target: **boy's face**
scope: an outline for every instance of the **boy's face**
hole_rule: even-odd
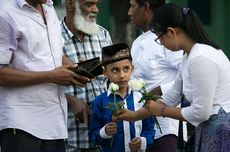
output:
[[[130,60],[129,59],[125,59],[125,60],[118,61],[113,63],[107,64],[104,70],[104,74],[110,81],[111,82],[115,83],[115,84],[119,85],[119,90],[126,89],[127,89],[128,85],[128,81],[130,80],[131,75],[133,71],[133,67]]]

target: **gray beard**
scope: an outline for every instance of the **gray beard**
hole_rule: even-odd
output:
[[[74,24],[75,28],[80,31],[89,35],[97,35],[99,31],[99,28],[97,24],[96,25],[96,21],[90,21],[89,18],[90,14],[87,16],[83,15],[79,7],[78,1],[75,2],[75,3],[75,7]]]

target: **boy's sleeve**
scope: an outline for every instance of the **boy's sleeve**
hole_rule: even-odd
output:
[[[143,119],[142,123],[143,129],[142,127],[141,138],[142,142],[143,140],[143,136],[146,140],[146,146],[143,145],[143,141],[142,143],[141,148],[140,150],[144,150],[148,149],[148,148],[152,143],[153,145],[153,142],[155,135],[154,125],[155,123],[152,117],[145,119]]]
[[[94,144],[103,146],[108,147],[110,146],[111,140],[113,138],[102,138],[100,134],[101,129],[105,126],[103,119],[103,101],[103,95],[101,95],[97,97],[96,98],[92,103],[92,119],[90,124],[89,135],[90,139]]]

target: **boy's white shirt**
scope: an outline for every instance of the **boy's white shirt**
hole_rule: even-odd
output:
[[[140,121],[136,121],[134,124],[136,136],[134,137],[139,137],[141,140],[141,149],[138,151],[145,151],[147,147],[147,141],[145,137],[140,137],[141,132],[142,128],[142,120],[138,120]],[[130,126],[128,121],[123,121],[124,135],[125,140],[124,138],[125,144],[124,142],[126,152],[130,152],[129,143],[131,141],[130,132],[129,130]],[[143,107],[143,103],[139,103],[138,101],[139,101],[142,95],[139,92],[133,91],[134,105],[134,111],[135,111],[142,108]],[[100,129],[99,133],[102,138],[106,139],[110,139],[113,137],[108,135],[107,136],[105,129],[106,124],[104,127]],[[126,99],[122,102],[126,103],[124,104],[124,108],[127,108],[127,104]],[[108,91],[108,95],[112,92]],[[129,90],[129,95],[131,92],[131,90]]]

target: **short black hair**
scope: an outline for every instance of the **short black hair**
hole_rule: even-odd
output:
[[[165,4],[165,0],[136,0],[137,4],[138,2],[139,7],[143,6],[145,2],[148,2],[150,6],[150,8],[154,11],[159,7]]]

